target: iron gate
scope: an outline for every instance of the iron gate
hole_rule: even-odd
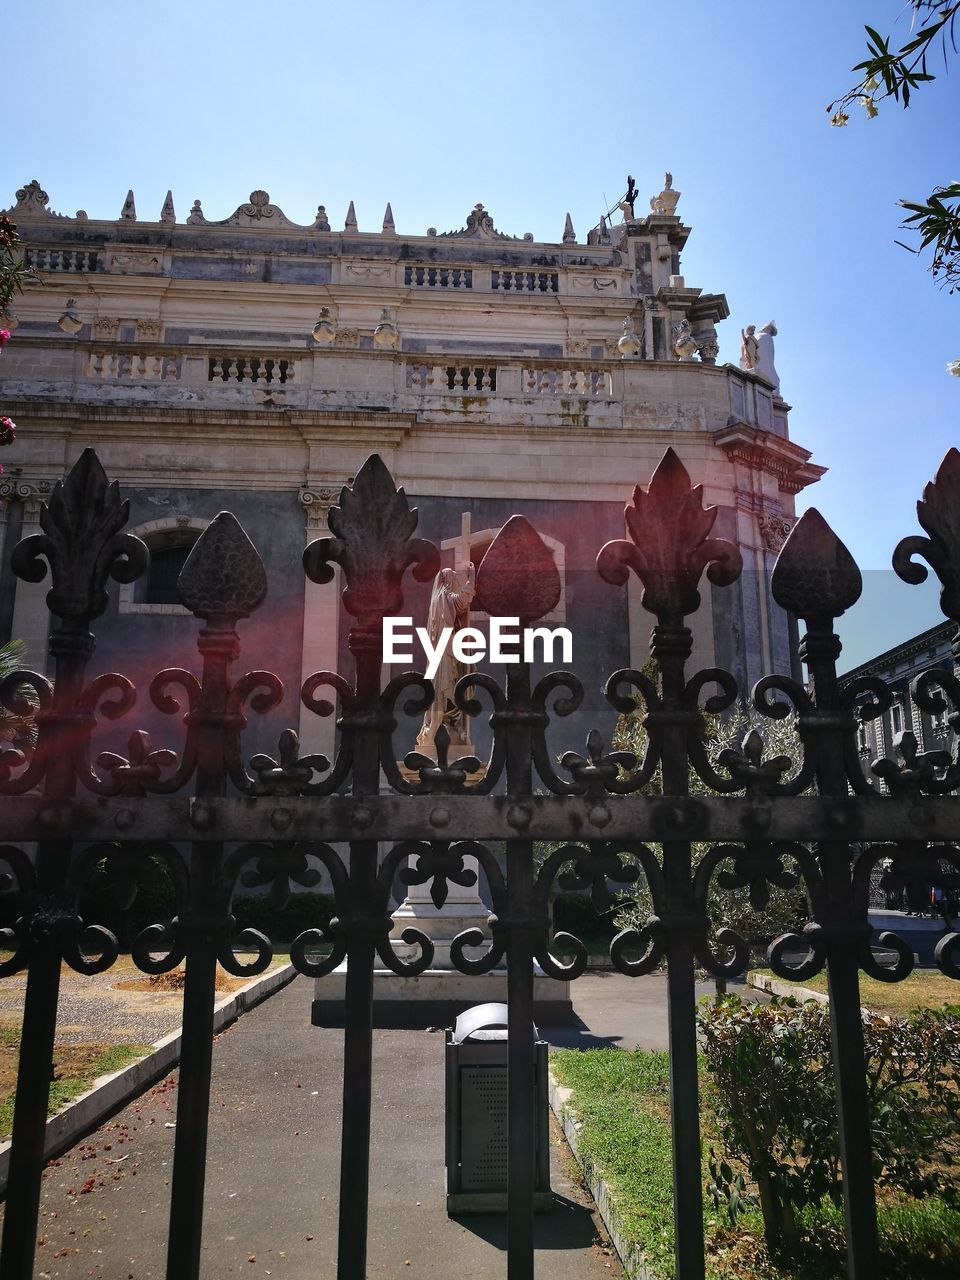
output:
[[[200,624],[201,675],[172,668],[156,674],[148,691],[155,708],[184,722],[181,752],[155,751],[143,730],[130,735],[128,755],[93,754],[98,720],[130,714],[137,691],[120,673],[86,677],[108,577],[127,583],[146,571],[148,550],[124,530],[128,508],[89,449],[53,492],[37,534],[16,546],[13,572],[34,583],[50,572],[52,680],[21,670],[0,683],[2,705],[24,713],[26,684],[39,706],[35,750],[0,752],[4,887],[18,895],[18,923],[4,933],[3,975],[28,969],[1,1270],[8,1280],[32,1275],[61,960],[83,974],[105,970],[119,953],[114,935],[79,918],[77,900],[91,876],[103,877],[128,909],[151,857],[163,859],[177,884],[177,917],[148,926],[132,943],[137,965],[152,974],[186,961],[182,1048],[168,1246],[167,1280],[193,1280],[199,1271],[216,963],[241,976],[261,972],[272,959],[269,939],[254,929],[236,935],[230,902],[239,877],[282,893],[322,865],[332,878],[337,917],[297,937],[290,954],[300,973],[319,976],[347,963],[338,1278],[365,1277],[372,1056],[372,982],[375,958],[401,976],[420,973],[431,963],[430,939],[409,929],[418,959],[403,962],[390,947],[389,888],[402,865],[409,882],[464,883],[466,855],[478,860],[493,899],[488,933],[471,929],[455,939],[452,961],[468,975],[507,964],[510,1007],[508,1280],[533,1276],[534,1140],[532,1010],[534,960],[554,979],[576,978],[586,967],[586,948],[569,934],[551,938],[548,905],[552,883],[589,890],[603,907],[613,886],[646,879],[656,912],[641,931],[624,931],[610,944],[613,965],[630,976],[667,964],[677,1273],[682,1280],[704,1277],[694,964],[720,976],[742,972],[748,947],[733,931],[710,932],[707,891],[712,877],[759,892],[791,862],[802,876],[812,910],[805,930],[773,943],[768,962],[784,977],[804,978],[827,966],[851,1278],[875,1280],[878,1248],[857,970],[894,982],[909,973],[913,954],[891,933],[880,939],[894,963],[885,968],[871,950],[867,912],[871,872],[882,857],[892,857],[894,874],[953,886],[960,863],[959,761],[924,755],[905,737],[901,767],[883,769],[886,787],[865,773],[856,747],[857,717],[875,719],[891,705],[886,685],[874,677],[838,690],[834,620],[860,595],[860,571],[815,510],[798,520],[771,577],[774,598],[807,624],[801,648],[810,684],[771,674],[749,696],[762,717],[796,716],[796,759],[765,759],[758,734],[715,766],[701,741],[701,709],[722,713],[742,696],[732,675],[718,668],[686,673],[701,574],[721,588],[741,573],[737,547],[710,536],[715,516],[671,449],[625,511],[627,536],[600,549],[597,570],[612,585],[640,577],[660,680],[628,668],[610,675],[605,696],[616,713],[644,707],[647,742],[642,759],[607,749],[599,731],[555,762],[547,748],[547,726],[577,709],[584,690],[575,675],[556,670],[533,684],[528,665],[508,666],[504,685],[485,673],[463,678],[456,697],[466,716],[489,715],[493,747],[479,782],[449,757],[445,730],[437,734],[438,760],[406,756],[413,782],[398,767],[392,739],[400,715],[420,715],[433,697],[428,681],[410,672],[381,687],[381,620],[401,610],[403,573],[428,581],[438,571],[438,549],[414,536],[418,518],[376,455],[366,462],[328,517],[332,536],[311,543],[303,556],[307,576],[323,584],[342,571],[354,676],[319,671],[300,690],[307,709],[323,717],[340,707],[337,758],[301,757],[294,732],[283,733],[277,756],[248,773],[241,740],[248,716],[279,705],[282,685],[269,670],[233,674],[241,649],[237,625],[261,605],[267,586],[260,558],[233,515],[221,513],[197,542],[178,580],[181,599]],[[555,606],[560,584],[551,554],[529,522],[517,515],[505,525],[481,563],[475,588],[479,608],[530,625]],[[896,548],[894,567],[910,583],[927,576],[912,555],[924,555],[941,580],[944,613],[960,620],[960,454],[951,449],[917,509],[927,537],[908,537]],[[960,719],[960,679],[938,670],[920,676],[911,691],[918,706]],[[942,939],[936,957],[943,972],[960,977],[960,933]],[[560,843],[537,869],[534,841]],[[691,770],[707,785],[708,795],[688,793]],[[659,769],[662,795],[642,794]],[[257,953],[250,962],[234,954],[237,941]],[[695,866],[690,843],[711,845]],[[491,849],[506,842],[505,872]]]

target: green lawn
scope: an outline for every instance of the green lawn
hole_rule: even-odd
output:
[[[861,1003],[865,1006],[879,1012],[902,1017],[917,1007],[938,1007],[943,1004],[960,1004],[960,982],[946,977],[938,971],[916,971],[898,983],[883,983],[861,973],[860,982]],[[827,994],[827,975],[823,972],[797,984],[822,993]],[[756,973],[783,981],[769,969],[756,969]]]
[[[55,1079],[51,1081],[48,1114],[53,1115],[89,1088],[97,1077],[118,1070],[148,1053],[153,1046],[120,1044],[84,1044],[80,1045],[58,1044],[55,1049]],[[0,1025],[0,1141],[9,1138],[12,1124],[20,1031],[18,1025]]]
[[[668,1058],[666,1053],[604,1049],[583,1051],[555,1049],[549,1059],[558,1082],[573,1089],[571,1104],[581,1122],[579,1140],[581,1157],[592,1162],[611,1190],[622,1234],[642,1249],[651,1271],[666,1280],[673,1276],[672,1169],[669,1121]],[[788,1267],[776,1266],[766,1252],[759,1212],[746,1214],[735,1229],[707,1203],[704,1216],[708,1280],[842,1280],[846,1276],[842,1214],[828,1203],[806,1216],[804,1254]],[[878,1280],[955,1280],[960,1273],[960,1213],[937,1201],[882,1202],[879,1209],[883,1269]],[[703,1148],[721,1147],[710,1121],[708,1079],[704,1068],[700,1090],[706,1101],[703,1117]]]

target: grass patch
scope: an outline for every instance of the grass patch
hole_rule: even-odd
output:
[[[672,1173],[668,1096],[668,1057],[667,1053],[616,1050],[563,1050],[550,1053],[551,1067],[560,1083],[573,1089],[573,1104],[582,1125],[579,1134],[580,1156],[593,1162],[607,1183],[618,1208],[622,1232],[642,1248],[652,1268],[666,1276],[672,1273],[674,1238],[672,1214]]]
[[[55,1047],[55,1078],[51,1081],[48,1114],[52,1116],[90,1087],[97,1077],[118,1070],[148,1053],[152,1045],[102,1044],[60,1044]],[[17,1025],[2,1025],[0,1029],[0,1141],[10,1136],[12,1126],[20,1032]]]
[[[860,973],[860,986],[861,1004],[878,1012],[903,1017],[917,1007],[937,1007],[960,1002],[960,984],[936,971],[919,971],[896,983],[884,983]],[[827,974],[820,973],[797,984],[823,994],[827,994]],[[768,969],[759,969],[752,971],[764,976],[785,981]]]
[[[549,1062],[558,1081],[573,1090],[571,1103],[581,1123],[579,1139],[581,1157],[593,1163],[610,1189],[623,1235],[641,1248],[652,1272],[666,1280],[674,1276],[673,1245],[672,1167],[667,1053],[639,1050],[552,1050]],[[708,1280],[842,1280],[846,1275],[843,1214],[828,1201],[804,1215],[805,1240],[801,1255],[784,1266],[773,1262],[765,1249],[760,1211],[745,1214],[734,1229],[707,1204],[704,1213]],[[882,1250],[880,1280],[955,1280],[960,1273],[960,1213],[938,1200],[917,1201],[886,1199],[877,1207]],[[703,1148],[721,1149],[709,1109],[709,1078],[704,1068],[701,1080]]]

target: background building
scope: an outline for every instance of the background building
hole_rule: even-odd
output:
[[[746,571],[737,586],[713,591],[705,581],[693,663],[731,668],[746,688],[764,673],[792,668],[790,624],[770,597],[768,573],[794,518],[794,494],[823,473],[788,436],[788,407],[770,376],[718,363],[717,324],[729,314],[725,297],[687,284],[680,255],[690,232],[675,212],[678,196],[669,180],[640,217],[626,200],[615,226],[602,223],[579,242],[568,217],[557,243],[503,233],[479,203],[458,230],[398,234],[389,204],[379,230],[361,231],[352,203],[342,229],[334,231],[322,205],[310,226],[294,225],[262,190],[221,221],[207,219],[198,200],[182,222],[169,196],[155,222],[139,219],[131,192],[116,222],[56,214],[36,181],[21,187],[10,210],[40,281],[12,306],[15,333],[3,356],[3,404],[21,429],[4,460],[0,636],[25,639],[33,665],[45,662],[47,584],[16,582],[9,571],[10,548],[37,528],[40,502],[85,446],[95,445],[107,471],[132,501],[130,528],[148,541],[154,560],[146,581],[116,589],[100,627],[97,661],[146,683],[157,667],[194,663],[195,625],[176,600],[175,579],[190,545],[219,509],[236,513],[265,560],[271,590],[264,610],[242,626],[245,664],[276,670],[288,690],[283,708],[251,728],[251,749],[272,748],[279,725],[298,722],[304,748],[329,750],[334,726],[303,711],[296,695],[304,676],[337,665],[347,632],[336,588],[306,583],[299,565],[304,544],[326,531],[325,513],[367,455],[377,450],[420,511],[420,533],[442,546],[446,564],[480,558],[505,519],[518,510],[532,520],[555,553],[564,591],[554,618],[574,632],[574,666],[587,685],[583,722],[608,723],[601,682],[613,669],[645,660],[651,620],[640,608],[637,581],[618,591],[597,578],[595,554],[608,539],[623,536],[623,508],[637,482],[645,485],[666,448],[672,446],[719,515],[714,531],[741,546]],[[429,586],[410,585],[408,609],[418,623],[426,618]]]

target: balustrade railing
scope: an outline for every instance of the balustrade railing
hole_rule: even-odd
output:
[[[500,270],[492,270],[490,286],[492,290],[534,293],[559,293],[559,273],[554,271]]]
[[[109,349],[94,349],[88,352],[85,368],[86,376],[95,380],[124,382],[129,381],[151,382],[180,380],[182,374],[183,358],[179,353],[172,354],[162,350],[148,351],[142,350],[128,351]]]
[[[34,271],[61,272],[97,272],[99,264],[99,255],[96,251],[88,250],[60,248],[47,248],[28,246],[24,249],[24,265]]]
[[[208,368],[207,381],[212,382],[236,383],[291,384],[295,381],[297,360],[289,356],[216,355],[208,357]]]
[[[546,367],[541,365],[536,367],[525,367],[522,374],[524,393],[537,396],[610,398],[612,394],[611,374],[607,369],[588,366],[570,366]]]
[[[473,289],[473,269],[461,267],[417,265],[405,265],[404,270],[404,284],[408,286],[436,289]]]

